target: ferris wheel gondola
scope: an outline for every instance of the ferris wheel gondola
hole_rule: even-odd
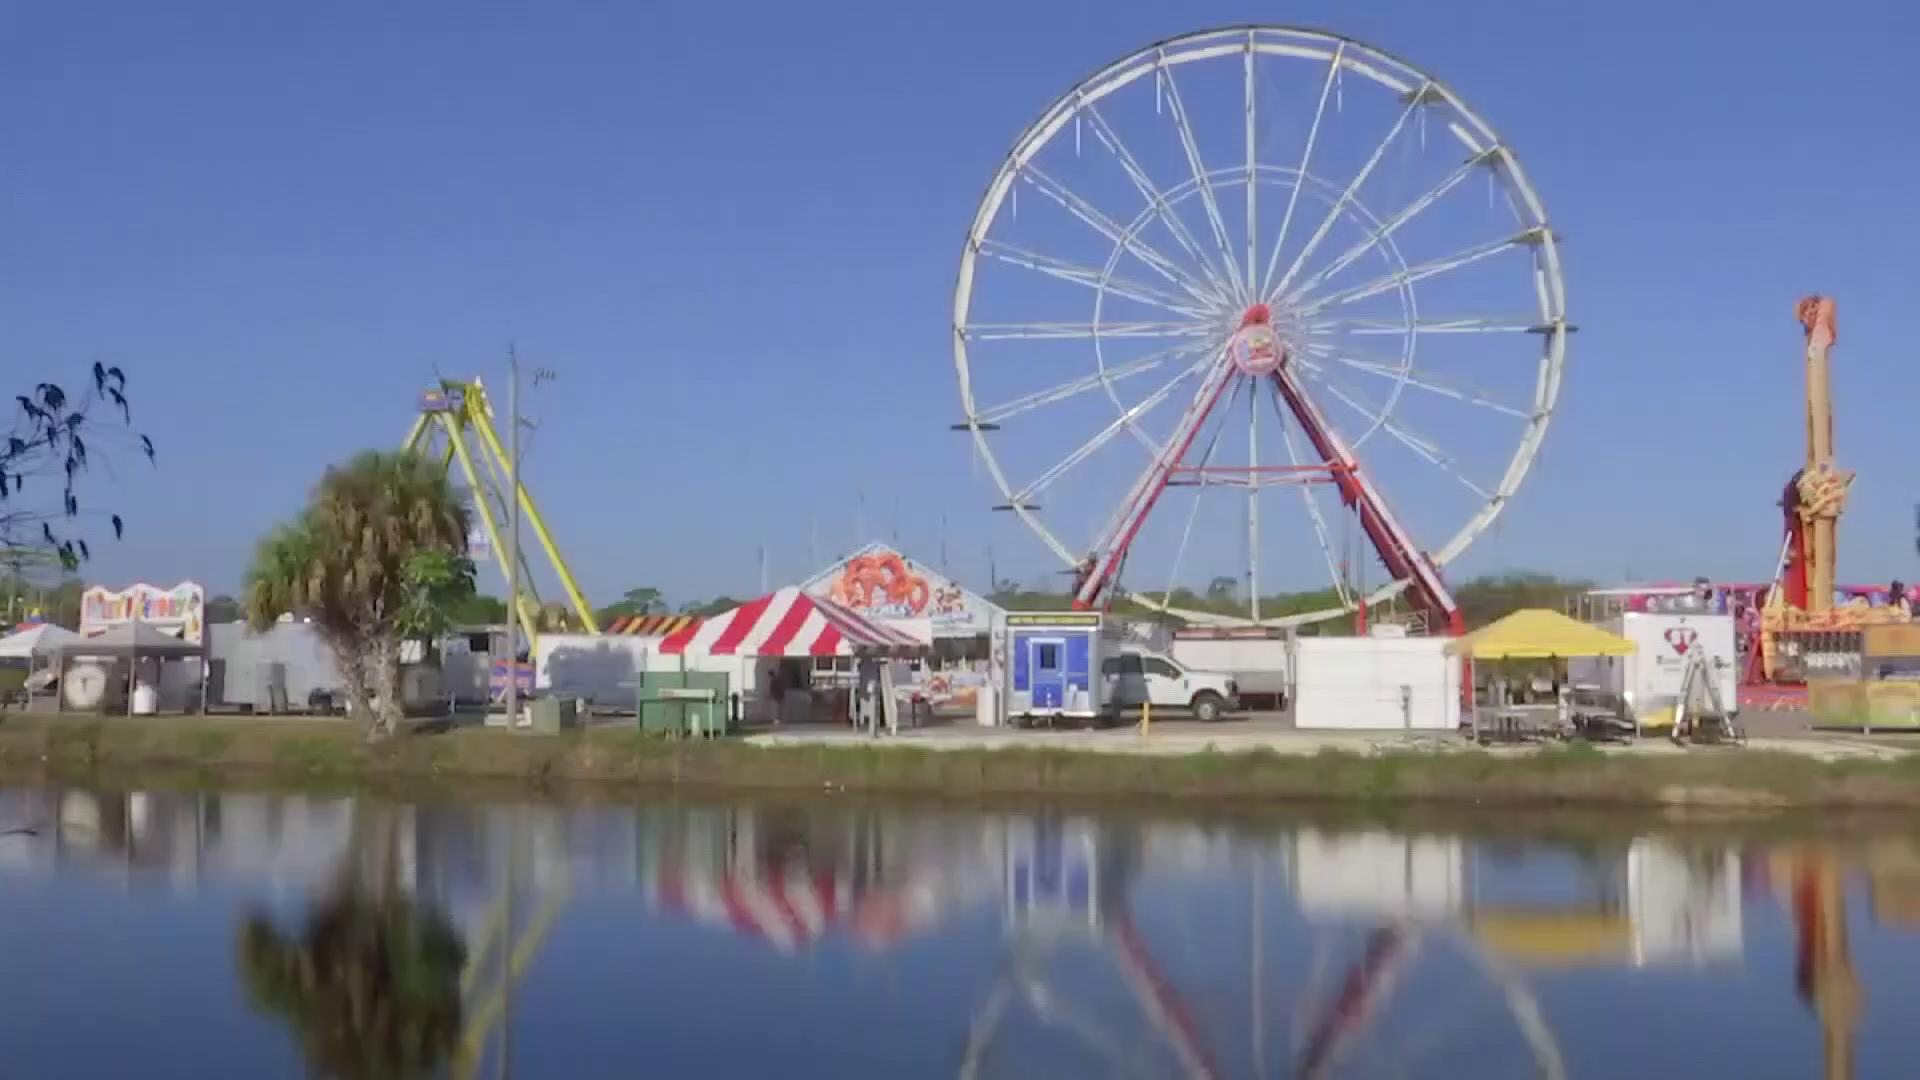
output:
[[[1060,96],[1017,140],[980,200],[962,255],[952,319],[963,422],[1007,510],[1074,572],[1075,606],[1099,606],[1122,593],[1161,611],[1221,622],[1221,610],[1183,610],[1180,572],[1190,556],[1213,567],[1237,598],[1232,620],[1273,625],[1317,621],[1404,594],[1436,629],[1458,628],[1458,610],[1441,571],[1494,523],[1531,467],[1557,399],[1569,325],[1556,236],[1511,147],[1449,87],[1414,66],[1352,39],[1300,28],[1251,26],[1197,33],[1153,45],[1105,67]],[[1320,585],[1328,603],[1310,611],[1262,612],[1262,587]],[[1387,580],[1369,587],[1358,571],[1361,540],[1384,566]],[[1122,565],[1166,567],[1165,578],[1124,585]],[[1161,513],[1176,487],[1193,495],[1186,515]],[[1299,499],[1293,536],[1272,504]],[[1306,563],[1325,564],[1316,583],[1297,572]]]

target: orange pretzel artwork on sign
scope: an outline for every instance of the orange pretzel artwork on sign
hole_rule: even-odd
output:
[[[877,552],[854,556],[846,561],[830,587],[829,596],[837,604],[875,617],[912,618],[926,614],[932,592],[926,579],[911,568],[903,557],[894,552]]]

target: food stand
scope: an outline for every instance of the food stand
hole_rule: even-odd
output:
[[[1592,718],[1581,716],[1562,672],[1543,689],[1540,679],[1530,679],[1527,689],[1550,699],[1521,701],[1505,675],[1528,665],[1558,667],[1564,660],[1584,658],[1617,658],[1633,655],[1639,648],[1633,641],[1548,609],[1522,609],[1447,645],[1447,652],[1476,662],[1494,664],[1499,675],[1488,688],[1485,722],[1478,695],[1472,713],[1471,732],[1476,741],[1495,734],[1508,737],[1545,734],[1564,735],[1584,726],[1583,720],[1603,718],[1597,710]],[[1615,714],[1609,709],[1603,715],[1610,720]]]

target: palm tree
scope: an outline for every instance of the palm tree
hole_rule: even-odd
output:
[[[472,591],[472,569],[466,546],[471,520],[465,500],[436,464],[412,452],[368,452],[327,471],[299,515],[262,539],[249,570],[242,603],[249,623],[261,630],[289,611],[308,618],[337,661],[354,714],[370,719],[369,735],[376,738],[395,732],[400,718],[399,645],[408,637],[427,636],[449,600]]]

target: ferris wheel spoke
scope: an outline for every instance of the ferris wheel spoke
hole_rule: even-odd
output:
[[[1260,457],[1258,449],[1259,390],[1250,386],[1248,397],[1247,424],[1248,455],[1247,522],[1247,550],[1248,558],[1247,581],[1249,605],[1249,617],[1256,622],[1260,619],[1259,600],[1259,529]]]
[[[970,324],[961,331],[971,340],[1142,338],[1199,337],[1214,335],[1220,331],[1216,325],[1199,322],[1148,322],[1105,322],[987,323]]]
[[[1064,400],[1111,383],[1156,369],[1171,359],[1205,350],[1211,344],[1203,342],[1177,346],[1147,354],[1127,364],[1083,376],[1021,397],[994,407],[981,410],[973,417],[972,424],[983,427],[994,425],[1027,411]]]
[[[1093,1048],[1107,1063],[1116,1077],[1134,1077],[1150,1080],[1153,1072],[1144,1065],[1137,1046],[1129,1047],[1129,1041],[1119,1037],[1081,1010],[1071,1005],[1059,994],[1049,991],[1035,1003],[1035,1012],[1042,1021],[1055,1024]]]
[[[1350,391],[1318,365],[1304,362],[1302,364],[1315,374],[1331,395],[1400,442],[1422,458],[1441,470],[1481,497],[1490,501],[1494,496],[1460,472],[1451,459],[1430,441],[1412,433],[1395,421],[1383,410],[1370,409],[1358,402]]]
[[[1544,330],[1536,317],[1518,316],[1440,319],[1403,319],[1323,318],[1305,322],[1302,327],[1309,333],[1340,332],[1356,335],[1386,335],[1403,336],[1410,333],[1442,334],[1483,333],[1538,333]]]
[[[1181,381],[1217,361],[1217,356],[1209,354],[1181,371],[1140,402],[1123,413],[1093,437],[1078,447],[1065,458],[1017,493],[1012,500],[1014,506],[1027,505],[1036,495],[1109,442],[1120,433],[1134,426],[1140,418],[1165,401]]]
[[[1308,345],[1307,350],[1318,362],[1330,362],[1397,381],[1433,394],[1523,419],[1532,419],[1534,412],[1502,403],[1483,391],[1476,389],[1460,389],[1419,372],[1410,365],[1361,359],[1344,350],[1317,350]]]
[[[1213,189],[1209,171],[1202,158],[1172,68],[1163,64],[1159,70],[1166,86],[1169,111],[1175,123],[1182,148],[1194,178],[1221,256],[1226,265],[1229,280],[1238,282],[1241,277],[1231,238],[1222,215]],[[1256,177],[1250,175],[1247,181],[1250,186],[1256,183]]]
[[[1481,947],[1462,944],[1500,990],[1506,1000],[1509,1013],[1513,1016],[1539,1067],[1541,1080],[1565,1080],[1566,1069],[1556,1036],[1532,990],[1520,976]]]
[[[1348,184],[1270,294],[1270,298],[1285,294],[1293,279],[1339,220],[1342,212],[1371,175],[1409,121],[1429,100],[1434,88],[1432,81],[1426,81],[1408,95],[1406,104],[1387,133],[1377,145],[1358,173]]]
[[[1077,264],[991,239],[984,239],[978,246],[979,252],[997,260],[1090,288],[1098,292],[1105,292],[1196,319],[1206,319],[1214,313],[1209,308],[1194,307],[1189,300],[1154,286],[1106,273],[1098,268]]]
[[[1535,226],[1513,236],[1476,245],[1424,263],[1413,265],[1384,276],[1297,305],[1288,309],[1297,318],[1305,318],[1332,307],[1340,306],[1402,288],[1422,280],[1450,272],[1513,249],[1539,243],[1545,234],[1545,226]]]
[[[1222,306],[1225,298],[1208,292],[1203,285],[1165,255],[1139,238],[1136,232],[1125,229],[1063,183],[1030,162],[1024,166],[1022,176],[1032,185],[1110,241],[1134,255],[1138,260],[1201,303]]]
[[[1325,268],[1297,285],[1281,302],[1285,303],[1303,296],[1376,248],[1396,231],[1423,213],[1475,172],[1497,158],[1503,151],[1496,145],[1465,161],[1434,187],[1414,200],[1400,211],[1368,231],[1367,238],[1349,248]]]
[[[1336,595],[1344,608],[1352,605],[1329,529],[1310,485],[1303,484],[1299,487],[1305,507],[1326,562]],[[1283,447],[1292,466],[1299,468],[1304,465],[1290,431],[1289,419],[1276,387],[1272,392],[1274,411],[1279,421]]]
[[[1288,199],[1277,238],[1261,278],[1259,295],[1270,295],[1268,287],[1278,269],[1278,264],[1297,206],[1300,193],[1304,186],[1322,122],[1343,61],[1346,43],[1341,40],[1333,50],[1300,161]]]
[[[1221,296],[1229,295],[1230,288],[1173,207],[1166,195],[1156,186],[1129,149],[1096,106],[1088,103],[1084,110],[1093,127],[1095,138],[1113,155],[1134,186],[1149,203],[1152,210],[1185,252],[1194,259],[1202,274]]]
[[[1254,31],[1249,29],[1243,61],[1246,177],[1245,192],[1245,296],[1251,299],[1257,286],[1255,279],[1258,242],[1257,217],[1258,163],[1257,159],[1256,52]]]

